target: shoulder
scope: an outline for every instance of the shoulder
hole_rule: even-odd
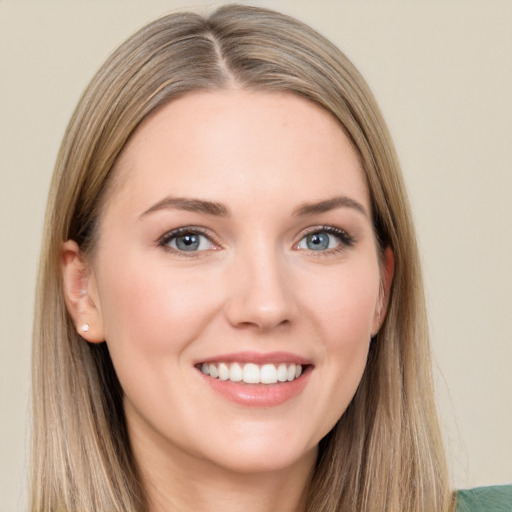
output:
[[[480,487],[467,490],[459,490],[456,494],[456,505],[455,512],[512,512],[512,485],[502,485],[498,486]]]

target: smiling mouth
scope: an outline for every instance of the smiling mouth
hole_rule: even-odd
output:
[[[272,363],[259,365],[254,363],[248,363],[242,364],[235,362],[230,363],[224,362],[217,362],[213,363],[203,363],[196,366],[204,374],[214,379],[239,383],[252,384],[276,384],[280,383],[291,382],[299,378],[302,374],[304,369],[303,365],[291,363],[270,364]]]

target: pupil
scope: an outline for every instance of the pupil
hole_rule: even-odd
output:
[[[320,250],[327,249],[329,245],[329,239],[328,235],[324,234],[320,234],[316,233],[308,236],[308,244],[310,249],[315,250]]]

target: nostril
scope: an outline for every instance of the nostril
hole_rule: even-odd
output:
[[[258,305],[254,297],[247,301],[241,302],[237,304],[231,304],[227,311],[227,317],[229,322],[235,327],[241,329],[255,330],[261,333],[278,328],[288,326],[291,322],[294,315],[293,307],[291,304],[269,305]]]

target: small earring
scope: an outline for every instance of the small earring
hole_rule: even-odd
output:
[[[82,324],[81,330],[84,332],[88,332],[90,327],[89,324],[84,324],[83,326]]]

